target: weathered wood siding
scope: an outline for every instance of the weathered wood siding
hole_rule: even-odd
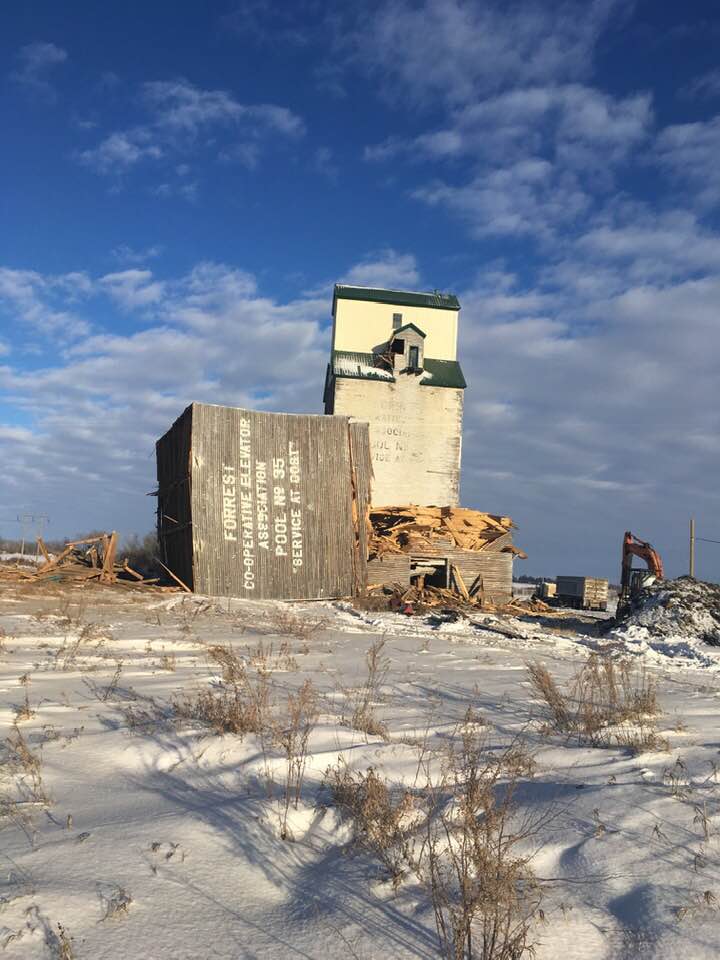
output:
[[[405,504],[455,506],[459,503],[463,390],[443,387],[420,386],[417,376],[401,376],[394,382],[341,378],[335,381],[334,414],[353,416],[370,424],[370,443],[374,476],[372,502],[378,506]]]
[[[466,586],[470,587],[479,574],[482,578],[482,588],[485,598],[500,602],[506,602],[512,598],[512,574],[513,554],[502,550],[512,543],[512,536],[509,532],[480,551],[461,550],[451,541],[436,540],[431,547],[406,554],[390,554],[381,559],[370,560],[368,564],[368,584],[401,582],[410,583],[410,557],[443,557],[458,568]]]
[[[173,535],[161,520],[159,531],[170,567],[196,591],[210,595],[284,599],[353,596],[363,591],[366,580],[366,535],[360,519],[365,516],[370,485],[367,425],[350,423],[347,418],[266,413],[204,404],[193,404],[158,444],[158,478],[163,512],[171,489],[190,490],[188,515],[178,519],[183,525],[183,534]],[[190,423],[189,451],[185,440]]]
[[[191,502],[191,463],[192,407],[188,407],[156,445],[158,493],[157,529],[162,561],[189,587],[193,589],[192,519]]]

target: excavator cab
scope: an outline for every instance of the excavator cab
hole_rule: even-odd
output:
[[[618,601],[617,616],[622,616],[630,606],[633,598],[644,588],[656,580],[664,578],[664,570],[662,560],[660,556],[650,543],[641,540],[628,531],[624,534],[622,552],[621,583],[621,589]],[[645,561],[646,568],[633,568],[633,559],[636,556]]]

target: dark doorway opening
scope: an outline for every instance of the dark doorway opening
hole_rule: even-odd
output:
[[[415,584],[420,577],[424,577],[424,585],[447,589],[449,582],[449,563],[447,558],[431,557],[410,557],[410,582]]]

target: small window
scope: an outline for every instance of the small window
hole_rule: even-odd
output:
[[[419,369],[419,346],[411,346],[409,349],[409,367],[411,370],[415,370]]]
[[[393,354],[404,354],[405,348],[405,339],[393,339],[391,346],[391,350]]]
[[[403,318],[401,313],[393,313],[393,330],[397,330],[401,328],[402,324],[402,320]]]

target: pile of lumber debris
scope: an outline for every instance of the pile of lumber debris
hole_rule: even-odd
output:
[[[369,596],[382,599],[383,603],[373,605],[377,607],[387,605],[388,609],[408,613],[422,613],[434,608],[450,609],[468,612],[468,608],[489,613],[495,613],[511,616],[535,615],[540,616],[564,617],[567,613],[555,609],[538,599],[514,598],[504,603],[496,603],[482,596],[482,592],[477,590],[472,594],[459,588],[460,584],[456,582],[453,589],[446,589],[414,583],[411,587],[379,585],[369,588]]]
[[[159,578],[147,578],[130,567],[126,560],[122,563],[117,562],[118,534],[114,532],[86,539],[68,542],[59,554],[51,555],[40,537],[37,541],[39,550],[44,558],[44,562],[33,569],[16,564],[0,566],[0,579],[22,582],[63,581],[94,581],[105,584],[116,584],[126,586],[146,586],[159,584]],[[166,587],[157,588],[174,592],[178,587]]]
[[[370,512],[370,558],[381,557],[389,553],[421,552],[426,549],[440,546],[437,541],[443,541],[463,550],[480,551],[499,538],[511,532],[514,526],[510,518],[459,507],[424,507],[412,506],[372,508]],[[523,553],[509,543],[506,549],[518,554]]]

